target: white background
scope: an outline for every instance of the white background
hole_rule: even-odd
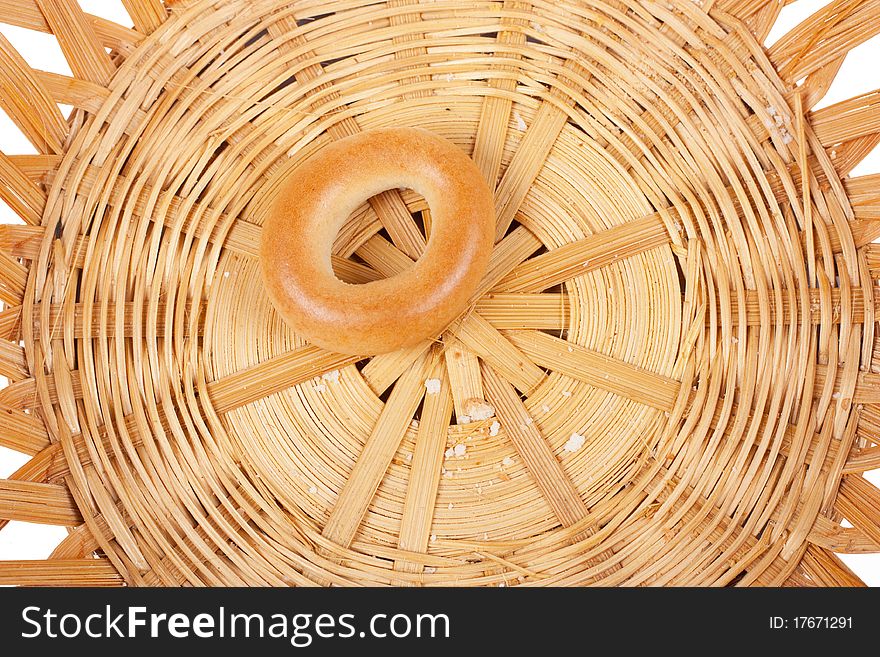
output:
[[[829,92],[816,108],[822,107],[880,87],[880,38],[875,37],[850,53]],[[66,534],[63,528],[12,522],[0,534],[0,559],[38,559],[47,557],[53,548]],[[41,33],[0,24],[0,29],[33,68],[72,75],[54,38]],[[829,0],[798,0],[784,9],[767,42],[769,46],[808,15],[827,4]],[[0,150],[8,154],[35,153],[34,149],[0,109]],[[842,555],[843,560],[870,586],[880,586],[880,555]],[[128,26],[132,24],[118,0],[80,0],[80,4],[89,12]],[[8,476],[26,461],[27,457],[0,446],[0,477]],[[876,149],[852,172],[853,176],[880,172],[880,149]],[[19,223],[18,218],[0,200],[0,223]],[[880,486],[880,472],[868,473],[868,478]]]

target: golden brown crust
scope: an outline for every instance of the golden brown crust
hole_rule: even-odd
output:
[[[420,128],[370,130],[330,144],[293,171],[281,185],[264,224],[260,257],[264,283],[273,305],[295,331],[317,345],[336,352],[365,355],[391,351],[440,334],[445,327],[460,314],[484,274],[492,248],[494,231],[493,197],[474,162],[452,143]],[[369,197],[390,188],[411,188],[424,196],[431,210],[432,228],[424,254],[411,268],[389,279],[352,286],[337,279],[330,264],[333,239],[350,213]]]

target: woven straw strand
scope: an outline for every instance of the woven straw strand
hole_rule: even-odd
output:
[[[88,15],[72,0],[0,1],[2,21],[54,35],[73,76],[36,71],[0,37],[0,104],[39,153],[0,155],[0,196],[25,222],[0,228],[0,373],[11,381],[0,393],[0,443],[31,458],[0,484],[0,530],[10,519],[74,527],[47,561],[0,561],[0,583],[105,585],[332,584],[455,585],[858,585],[860,580],[834,554],[880,552],[880,492],[863,474],[880,466],[880,344],[875,330],[880,226],[877,174],[852,178],[847,174],[880,140],[876,91],[814,111],[849,50],[878,32],[878,0],[834,0],[766,50],[761,47],[783,5],[769,0],[595,2],[333,1],[123,0],[134,29]],[[263,216],[281,175],[329,142],[365,129],[416,124],[451,140],[472,156],[494,190],[498,224],[489,269],[464,314],[437,338],[388,355],[340,356],[308,344],[284,325],[260,290],[258,251]],[[389,190],[363,203],[345,223],[334,245],[333,269],[350,284],[392,276],[419,258],[431,228],[430,207],[413,190]],[[75,107],[65,119],[56,104]]]

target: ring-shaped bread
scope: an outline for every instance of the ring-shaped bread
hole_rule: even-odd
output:
[[[283,180],[264,223],[260,256],[263,280],[272,304],[296,333],[315,344],[335,352],[360,355],[388,352],[437,336],[462,313],[485,272],[492,249],[495,226],[492,193],[473,161],[457,145],[418,127],[369,130],[332,143],[298,166]],[[389,278],[358,285],[343,282],[334,275],[331,258],[332,244],[344,222],[367,198],[393,188],[409,188],[423,195],[431,212],[431,230],[424,253],[412,266]]]

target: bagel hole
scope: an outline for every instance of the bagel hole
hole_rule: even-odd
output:
[[[376,214],[367,199],[346,221],[335,238],[334,252],[348,252],[354,243],[357,247],[343,259],[334,258],[333,269],[337,279],[350,284],[360,284],[383,279],[406,270],[416,262],[412,260],[407,264],[403,257],[409,258],[404,248],[398,244],[386,228],[377,222]],[[426,242],[430,232],[430,214],[423,196],[411,189],[396,189],[406,206],[414,227]]]

